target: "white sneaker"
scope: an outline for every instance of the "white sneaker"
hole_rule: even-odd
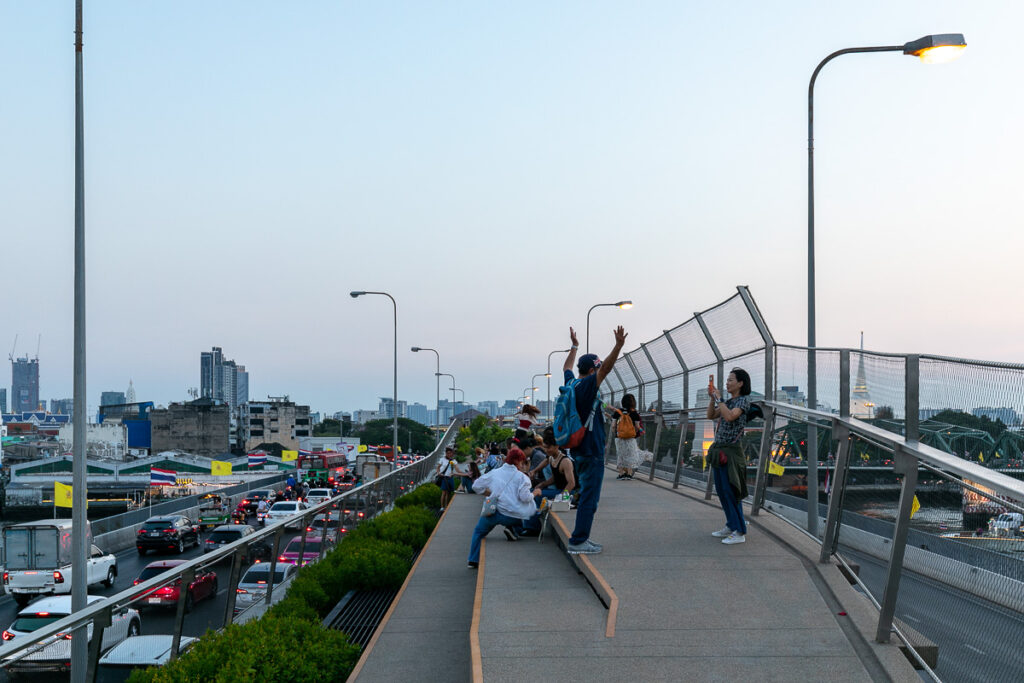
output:
[[[729,536],[723,539],[722,544],[737,544],[745,542],[745,535],[742,535],[737,532],[732,532]]]
[[[712,536],[718,538],[724,538],[728,536],[733,533],[731,529],[727,526],[717,531],[711,533]]]

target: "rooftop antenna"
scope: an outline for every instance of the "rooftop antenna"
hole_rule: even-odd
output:
[[[37,341],[37,349],[35,359],[37,363],[39,359],[39,353],[41,342],[41,332],[38,336]]]

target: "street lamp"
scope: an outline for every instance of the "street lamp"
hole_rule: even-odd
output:
[[[452,400],[454,404],[456,387],[456,380],[453,374],[446,373],[436,373],[438,377],[442,376],[446,376],[452,379],[452,386],[450,390],[453,394]],[[452,411],[452,417],[454,418],[455,413],[454,410],[454,406],[453,404]]]
[[[633,304],[631,300],[625,300],[614,303],[607,303],[597,304],[593,306],[588,310],[586,328],[586,353],[589,353],[589,337],[590,315],[593,310],[598,307],[609,306],[613,306],[625,310],[632,308]]]
[[[435,373],[436,379],[436,398],[435,425],[435,444],[439,443],[440,437],[440,431],[436,427],[439,427],[440,423],[439,414],[439,384],[440,380],[439,371],[439,352],[436,350],[431,348],[415,347],[415,346],[411,348],[411,352],[430,351],[434,352],[437,357],[437,369]]]
[[[531,379],[531,384],[535,384],[536,378],[541,377],[550,376],[550,373],[538,373],[540,374],[533,375]],[[533,405],[536,406],[535,396],[535,392],[540,388],[537,386],[533,386],[533,392],[532,397]]]
[[[812,409],[817,409],[816,382],[816,361],[814,349],[816,345],[815,316],[814,212],[813,115],[813,98],[816,79],[823,67],[834,58],[845,54],[883,52],[901,52],[906,55],[920,57],[925,63],[935,63],[954,59],[962,54],[966,44],[963,34],[938,34],[927,36],[901,45],[847,48],[831,53],[817,65],[810,79],[808,91],[808,308],[808,359],[807,404]],[[817,489],[817,449],[816,428],[811,424],[808,434],[808,491],[809,499]],[[817,534],[818,515],[808,514],[808,532]]]
[[[394,315],[394,361],[393,384],[393,403],[392,407],[393,417],[393,455],[397,458],[398,446],[398,416],[397,393],[397,304],[394,298],[389,294],[385,292],[367,291],[353,291],[349,294],[354,299],[364,295],[378,295],[385,296],[390,299],[393,305]]]
[[[546,375],[547,379],[547,398],[549,411],[549,415],[548,417],[549,421],[554,417],[550,414],[551,408],[551,396],[550,387],[551,369],[550,364],[552,355],[556,353],[567,353],[571,351],[571,349],[566,349],[564,350],[556,350],[549,353],[547,361],[547,371]]]

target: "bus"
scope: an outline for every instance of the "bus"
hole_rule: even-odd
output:
[[[322,479],[330,484],[342,477],[348,464],[346,454],[334,452],[314,452],[312,453],[300,453],[297,462],[297,479],[301,481]]]

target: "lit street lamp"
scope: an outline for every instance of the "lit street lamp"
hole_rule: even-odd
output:
[[[363,295],[379,295],[388,297],[392,301],[394,312],[394,357],[393,388],[393,402],[392,406],[393,418],[393,442],[394,454],[397,458],[398,444],[398,415],[397,392],[397,304],[394,298],[389,294],[385,292],[365,291],[353,291],[349,293],[353,299]]]
[[[439,443],[440,437],[440,430],[436,428],[440,426],[439,407],[439,384],[440,380],[439,357],[439,352],[434,349],[430,348],[414,347],[410,348],[412,352],[427,351],[433,351],[437,357],[437,369],[435,373],[436,379],[436,396],[435,425],[435,444]]]
[[[625,310],[632,308],[633,304],[631,300],[624,300],[614,303],[609,303],[597,304],[593,306],[588,310],[586,326],[586,353],[589,353],[589,338],[590,316],[591,312],[597,307],[612,306]]]

